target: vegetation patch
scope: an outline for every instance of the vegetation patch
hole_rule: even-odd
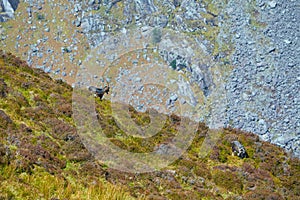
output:
[[[238,198],[247,199],[296,199],[300,194],[300,159],[292,158],[280,148],[267,142],[260,141],[256,135],[229,128],[218,131],[220,137],[213,149],[207,152],[207,156],[202,156],[200,152],[203,143],[212,131],[204,124],[200,123],[195,133],[195,137],[190,147],[181,157],[169,166],[161,170],[143,174],[122,172],[111,169],[100,161],[96,160],[83,144],[74,124],[71,107],[72,87],[61,81],[54,81],[46,74],[39,70],[30,68],[25,62],[10,54],[0,51],[0,195],[0,199],[234,199]],[[108,138],[117,146],[128,151],[138,153],[151,152],[159,145],[167,142],[175,136],[182,119],[176,115],[167,116],[163,127],[156,135],[145,139],[128,135],[119,127],[111,113],[111,101],[95,99],[99,124]],[[151,121],[148,112],[140,113],[130,107],[129,112],[135,123],[142,126],[148,125]],[[233,155],[231,151],[231,143],[237,139],[247,150],[249,157],[243,159]]]

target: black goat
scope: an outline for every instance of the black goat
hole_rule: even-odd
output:
[[[102,88],[93,87],[95,86],[91,86],[87,89],[90,91],[95,93],[97,97],[98,96],[102,101],[102,99],[105,93],[108,94],[109,92],[110,87],[109,86],[105,86],[105,87],[101,89]]]

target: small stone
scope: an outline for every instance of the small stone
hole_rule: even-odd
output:
[[[289,64],[288,62],[288,67],[294,67],[295,65],[295,64],[290,62]]]
[[[174,96],[173,94],[170,98],[170,100],[174,102],[177,101],[178,97],[175,93]]]
[[[75,22],[75,26],[78,27],[81,25],[81,20],[80,19],[76,19]]]
[[[270,7],[270,8],[274,9],[277,5],[278,4],[274,1],[272,1],[268,2],[268,3]]]
[[[138,64],[138,60],[134,60],[133,59],[132,64],[137,65]]]
[[[183,99],[180,99],[180,103],[182,104],[186,104],[187,103],[185,99],[181,98]]]
[[[88,5],[92,6],[95,2],[95,0],[89,0]]]
[[[176,83],[176,80],[172,79],[170,81],[171,85],[172,84]]]
[[[141,92],[143,92],[144,88],[144,86],[140,86],[138,90]]]
[[[44,71],[47,73],[50,73],[51,71],[51,67],[47,67],[47,69],[46,67]]]
[[[275,51],[277,49],[274,47],[270,47],[268,51],[268,53],[271,53]]]
[[[60,72],[60,68],[59,68],[55,70],[55,72],[56,74]]]
[[[28,14],[29,18],[30,17],[32,16],[32,12],[31,7],[27,7],[26,10]]]
[[[86,22],[82,22],[81,25],[82,28],[84,33],[85,33],[89,32],[92,28],[92,26],[88,23],[90,22],[84,21]]]
[[[39,50],[39,48],[37,47],[33,47],[31,48],[32,52],[38,52]]]
[[[260,62],[258,64],[257,62],[257,67],[262,67],[264,65],[262,64],[264,63]]]
[[[260,2],[258,6],[261,7],[262,7],[266,4],[264,2]]]
[[[71,53],[72,51],[73,50],[69,47],[61,47],[61,52],[64,53]]]
[[[260,119],[258,122],[260,130],[259,128],[258,133],[258,134],[262,135],[266,133],[268,130],[268,126],[266,122],[264,121],[266,120]]]
[[[250,99],[250,98],[248,94],[247,93],[243,93],[242,96],[245,101],[251,100]]]
[[[142,79],[138,77],[136,78],[135,78],[134,82],[141,82],[142,80]]]
[[[188,182],[190,185],[194,185],[196,181],[193,179],[189,179]]]
[[[43,65],[39,66],[36,66],[37,69],[41,69],[45,71],[45,66]]]

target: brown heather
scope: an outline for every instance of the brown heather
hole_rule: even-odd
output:
[[[188,151],[175,162],[161,171],[144,174],[133,174],[116,171],[95,160],[82,143],[74,125],[71,106],[72,88],[62,81],[55,81],[42,71],[28,67],[25,62],[10,54],[0,51],[0,199],[45,199],[49,200],[80,199],[175,199],[279,199],[297,199],[300,194],[300,159],[292,158],[280,148],[266,142],[260,141],[256,135],[232,129],[218,130],[221,135],[216,145],[206,157],[199,157],[199,150],[205,138],[210,132],[206,125],[200,123],[193,142]],[[110,113],[110,102],[106,100],[96,100],[99,123],[107,136],[115,145],[132,152],[150,152],[158,145],[166,142],[177,133],[176,127],[180,122],[180,116],[169,116],[164,126],[157,135],[150,138],[144,139],[127,136],[115,123]],[[231,154],[231,144],[232,140],[238,140],[244,145],[250,158],[241,159]],[[132,118],[137,124],[144,125],[149,123],[149,117],[147,113],[139,113],[130,107]]]

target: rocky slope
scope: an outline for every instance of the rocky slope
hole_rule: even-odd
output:
[[[31,68],[23,61],[10,54],[0,51],[0,187],[0,199],[147,199],[283,199],[298,199],[300,188],[300,160],[291,157],[282,149],[269,143],[261,141],[256,135],[231,129],[218,130],[218,136],[215,147],[209,151],[204,144],[207,140],[213,142],[210,138],[213,132],[200,122],[190,147],[178,160],[162,170],[148,173],[126,173],[111,169],[104,163],[94,157],[92,151],[88,151],[82,143],[82,139],[75,128],[71,105],[72,88],[61,81],[54,81],[46,74],[40,70]],[[157,135],[145,139],[129,136],[117,125],[111,112],[111,102],[107,100],[102,101],[95,99],[98,122],[111,142],[121,148],[130,152],[150,152],[158,146],[163,150],[162,145],[177,134],[178,126],[183,119],[174,115],[168,116],[164,126]],[[242,159],[233,155],[231,151],[231,141],[240,141],[245,147],[249,157]],[[131,107],[129,111],[135,122],[142,125],[149,123],[149,113],[139,113]]]
[[[246,6],[244,1],[239,1],[239,4],[234,4],[238,9],[232,10],[233,4],[228,4],[227,8],[232,16],[230,22],[231,29],[230,32],[233,36],[232,41],[235,45],[235,51],[231,58],[232,62],[236,67],[233,71],[227,84],[229,103],[228,120],[232,121],[231,125],[247,131],[251,131],[260,135],[263,139],[277,144],[289,150],[293,150],[296,156],[299,156],[299,149],[300,145],[299,112],[300,108],[299,99],[300,74],[299,45],[299,27],[299,2],[295,1],[257,1],[249,14],[243,10]],[[245,23],[248,19],[249,23]]]
[[[165,1],[143,0],[109,1],[70,1],[66,2],[56,1],[33,1],[29,0],[20,3],[15,19],[2,24],[0,30],[2,37],[1,43],[4,49],[14,52],[25,60],[29,64],[42,69],[53,76],[62,78],[71,84],[78,81],[77,72],[86,67],[86,60],[90,48],[101,48],[115,39],[117,34],[132,33],[136,29],[145,30],[149,27],[158,27],[164,30],[177,31],[194,41],[202,55],[201,60],[193,60],[190,52],[168,48],[173,45],[180,45],[180,41],[168,43],[164,40],[157,43],[159,47],[165,45],[161,56],[166,64],[172,66],[176,72],[184,68],[191,74],[189,82],[196,82],[202,91],[201,99],[205,99],[205,104],[199,105],[199,110],[206,110],[199,119],[209,124],[213,121],[219,126],[239,128],[259,135],[262,139],[276,144],[292,152],[299,157],[300,147],[299,112],[300,108],[299,101],[300,72],[299,67],[299,19],[299,2],[292,0],[260,0],[252,1],[232,0],[224,1],[204,0],[200,1],[188,0]],[[108,50],[108,60],[114,61],[113,50]],[[121,43],[125,44],[132,35],[125,35]],[[99,85],[101,74],[94,74],[95,80]],[[90,80],[79,79],[83,84],[90,84]],[[117,44],[109,47],[116,50],[121,46]],[[101,69],[101,64],[93,63]],[[211,107],[216,107],[214,111],[210,111]],[[186,84],[181,88],[188,88]],[[183,95],[179,92],[177,96]],[[195,97],[190,95],[190,99]]]

